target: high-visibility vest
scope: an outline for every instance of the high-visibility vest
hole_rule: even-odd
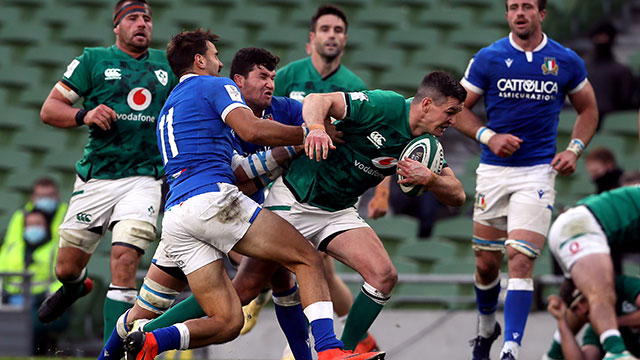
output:
[[[67,203],[61,203],[58,208],[51,222],[51,238],[46,242],[36,248],[32,255],[32,261],[25,270],[25,258],[27,246],[23,238],[24,226],[24,215],[33,209],[33,205],[30,201],[24,209],[16,211],[11,218],[4,241],[0,250],[0,272],[22,272],[26,270],[32,273],[31,284],[31,294],[36,295],[55,292],[62,284],[56,279],[54,267],[58,249],[59,241],[58,229],[63,220],[68,207]],[[2,282],[4,291],[9,294],[22,294],[23,278],[18,276],[13,277],[3,277]]]

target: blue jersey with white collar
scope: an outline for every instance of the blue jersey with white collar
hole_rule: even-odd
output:
[[[160,114],[157,130],[158,146],[163,159],[169,187],[165,209],[169,208],[199,194],[218,190],[217,182],[235,184],[235,178],[230,164],[233,151],[233,141],[231,128],[224,121],[230,111],[239,107],[247,107],[236,84],[228,78],[205,76],[185,75],[169,96]]]
[[[302,116],[302,103],[286,97],[274,96],[271,101],[271,105],[264,110],[261,117],[264,119],[271,119],[276,121],[285,125],[300,126],[304,123]],[[234,150],[238,153],[246,157],[255,153],[268,150],[272,147],[249,143],[243,140],[233,132],[234,142]],[[260,204],[264,203],[264,191],[261,189],[250,196],[253,200]]]
[[[489,128],[499,133],[509,133],[517,136],[523,140],[518,150],[509,158],[502,158],[491,152],[487,146],[482,145],[481,163],[503,166],[530,166],[548,163],[555,157],[558,117],[566,95],[577,92],[582,89],[587,82],[585,65],[581,58],[573,51],[550,39],[544,33],[542,43],[532,52],[526,52],[513,41],[510,35],[479,51],[470,62],[461,82],[467,89],[484,96]]]

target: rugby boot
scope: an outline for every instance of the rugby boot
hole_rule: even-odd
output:
[[[84,280],[82,292],[75,297],[63,295],[63,287],[59,288],[56,292],[47,297],[40,306],[37,314],[40,321],[44,324],[49,323],[57,319],[79,298],[87,295],[93,289],[93,281],[88,277]]]
[[[240,332],[241,336],[245,334],[252,330],[255,325],[256,325],[259,314],[262,309],[263,305],[267,303],[270,298],[271,298],[272,290],[269,290],[260,294],[247,305],[242,308],[244,315],[244,324]]]
[[[154,360],[158,353],[158,346],[157,341],[153,333],[147,333],[140,331],[134,331],[129,334],[124,341],[125,360]]]
[[[322,351],[318,353],[318,360],[381,360],[385,358],[385,352],[371,352],[359,354],[337,348]]]
[[[366,337],[358,343],[354,351],[354,353],[365,353],[374,351],[378,351],[379,349],[375,340],[373,336],[369,333],[367,333],[367,337]]]
[[[494,341],[499,337],[501,333],[501,329],[500,324],[496,322],[493,334],[488,338],[483,337],[479,335],[474,339],[470,340],[470,344],[473,348],[472,355],[472,360],[489,360],[491,347]]]
[[[632,355],[629,351],[625,351],[619,354],[607,353],[606,353],[603,359],[604,360],[637,360],[637,358]]]

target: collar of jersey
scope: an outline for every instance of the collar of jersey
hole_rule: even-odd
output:
[[[128,58],[132,58],[136,60],[143,60],[149,57],[149,52],[148,50],[142,55],[136,58],[135,58],[121,50],[116,44],[112,45],[112,46],[114,49],[114,51],[123,56]]]
[[[342,65],[340,63],[339,65],[334,71],[327,75],[328,76],[322,77],[318,72],[313,65],[313,63],[311,59],[311,56],[310,55],[307,59],[308,65],[310,68],[312,72],[314,72],[317,76],[319,78],[323,81],[325,81],[329,78],[333,76],[335,74],[341,69]]]
[[[536,52],[542,50],[546,45],[548,41],[548,37],[544,32],[543,34],[543,38],[541,42],[532,52]],[[513,33],[509,32],[509,39],[511,46],[518,50],[522,52],[526,52],[525,50],[518,45],[517,44],[513,39]]]
[[[198,75],[193,73],[190,73],[186,74],[180,77],[179,82],[182,82],[187,79],[195,76],[199,76]]]

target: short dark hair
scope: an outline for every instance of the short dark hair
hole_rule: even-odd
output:
[[[33,187],[31,188],[42,187],[53,187],[58,188],[58,183],[57,185],[56,181],[49,177],[44,176],[39,178],[33,183]]]
[[[250,47],[240,49],[235,55],[230,66],[230,73],[229,77],[233,80],[234,75],[237,74],[247,77],[254,67],[261,65],[268,70],[271,71],[275,70],[280,59],[264,48]]]
[[[546,9],[547,0],[538,0],[538,10],[541,11]],[[508,12],[508,1],[510,0],[505,0],[505,6]]]
[[[345,26],[345,33],[347,32],[348,24],[347,18],[345,13],[342,9],[335,5],[329,4],[324,4],[319,6],[316,12],[312,17],[310,23],[310,32],[315,33],[318,19],[322,16],[327,15],[334,15],[340,18],[344,22]]]
[[[434,71],[434,72],[427,74],[423,79],[417,91],[413,101],[418,102],[422,101],[426,96],[432,99],[436,105],[440,105],[449,97],[453,97],[464,103],[467,95],[467,92],[457,79],[456,79],[449,73],[442,71]]]
[[[607,20],[601,20],[592,26],[589,31],[589,37],[592,38],[597,35],[604,34],[608,35],[612,42],[615,38],[618,32],[616,27],[611,21]]]
[[[602,147],[597,147],[589,152],[586,157],[585,161],[599,161],[603,163],[616,164],[615,156],[614,156],[613,152],[606,148]]]
[[[177,77],[181,76],[192,68],[195,54],[205,55],[208,49],[208,42],[213,43],[219,39],[219,35],[201,29],[190,31],[183,31],[173,36],[168,45],[166,55],[172,70]]]

